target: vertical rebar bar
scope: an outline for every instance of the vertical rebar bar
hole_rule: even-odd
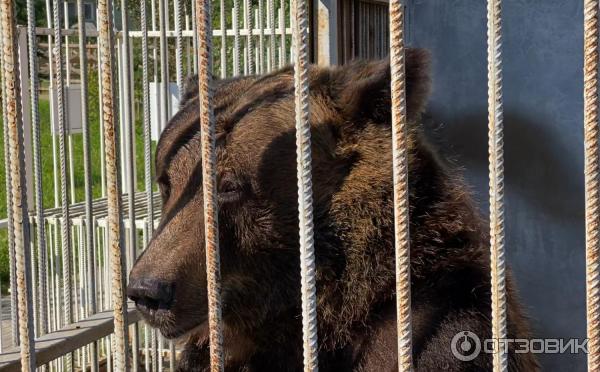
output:
[[[84,4],[82,0],[77,0],[77,6],[78,28],[79,39],[81,98],[81,104],[83,148],[85,209],[85,245],[87,252],[87,266],[86,264],[87,274],[86,282],[87,290],[87,304],[88,316],[97,312],[96,295],[96,286],[94,260],[94,232],[92,202],[93,197],[92,190],[90,144],[88,105],[88,73],[87,48],[87,38],[85,24]],[[90,346],[90,357],[91,371],[96,372],[98,369],[98,342],[93,342]]]
[[[7,214],[7,234],[9,258],[9,274],[11,329],[11,335],[13,346],[18,346],[19,342],[19,330],[17,304],[16,272],[14,236],[13,228],[14,224],[12,210],[12,196],[13,192],[12,187],[9,149],[7,107],[6,92],[2,88],[3,134],[4,157],[5,163],[5,178]],[[3,54],[0,60],[0,70],[4,72],[4,59]],[[4,39],[0,37],[0,54],[4,51],[2,44]],[[2,84],[4,84],[4,77],[2,77]],[[0,27],[5,26],[0,23]],[[0,12],[3,11],[0,6]],[[0,18],[3,15],[0,13]]]
[[[127,0],[121,0],[122,36],[121,40],[122,46],[122,75],[124,79],[122,83],[123,93],[122,101],[123,105],[123,114],[124,122],[122,126],[126,132],[122,138],[126,140],[125,147],[126,158],[123,163],[126,169],[126,180],[128,199],[128,219],[130,223],[130,229],[125,229],[128,234],[129,254],[131,260],[135,260],[136,232],[134,225],[135,217],[135,186],[136,182],[135,167],[135,152],[134,148],[135,138],[135,129],[132,116],[133,99],[131,89],[131,59],[130,48],[128,4]]]
[[[30,237],[25,176],[24,160],[23,131],[19,69],[18,63],[16,19],[14,4],[11,0],[4,0],[0,1],[2,32],[3,84],[8,132],[4,135],[8,137],[12,191],[12,204],[13,228],[15,251],[15,255],[19,325],[20,350],[21,356],[21,369],[26,372],[35,371],[36,362],[34,334],[31,273],[30,268]]]
[[[237,77],[240,73],[240,65],[241,61],[240,56],[240,38],[239,25],[240,15],[239,4],[239,0],[233,0],[232,26],[234,33],[233,56],[233,75]]]
[[[275,13],[275,0],[268,0],[268,5],[270,34],[271,34],[270,39],[270,66],[271,70],[274,70],[276,65],[275,63],[276,59],[276,36]]]
[[[501,34],[501,0],[488,0],[488,91],[489,149],[490,205],[490,234],[492,318],[492,338],[498,340],[506,338],[506,318],[505,255],[504,204],[503,124],[502,75],[502,64],[501,51],[502,47]],[[493,364],[495,372],[507,371],[507,353],[499,342],[499,348],[493,355]]]
[[[279,67],[282,68],[286,63],[286,34],[285,13],[283,1],[278,11],[279,22],[280,32],[280,48],[279,63]]]
[[[166,1],[159,0],[158,5],[159,9],[160,37],[159,36],[160,52],[161,86],[161,99],[160,104],[161,108],[160,110],[162,118],[158,121],[161,122],[160,127],[162,130],[166,126],[169,119],[169,106],[170,98],[168,62],[168,50],[166,30],[167,26],[166,7]]]
[[[221,47],[220,51],[221,55],[220,54],[221,62],[221,78],[226,78],[227,74],[227,34],[226,36],[227,28],[226,21],[225,4],[225,0],[220,0],[220,18],[221,40]]]
[[[27,22],[30,86],[31,114],[33,149],[34,180],[36,221],[37,227],[36,232],[38,256],[38,263],[39,267],[38,272],[39,322],[39,336],[48,333],[46,297],[47,299],[47,283],[46,270],[47,264],[46,247],[45,224],[44,220],[43,199],[41,161],[40,125],[39,108],[39,91],[37,45],[37,37],[35,31],[35,9],[33,0],[27,0]]]
[[[121,245],[122,231],[122,224],[121,205],[118,175],[117,135],[116,131],[113,71],[113,58],[114,45],[112,19],[112,0],[99,0],[98,4],[99,12],[99,36],[102,41],[101,59],[102,69],[102,85],[104,128],[108,207],[108,211],[109,249],[111,257],[110,263],[112,275],[112,300],[114,312],[115,347],[114,354],[116,370],[127,371],[127,325],[126,300],[124,296],[124,284],[125,270],[123,250]]]
[[[598,51],[599,33],[599,12],[600,0],[584,0],[584,135],[585,157],[585,195],[586,223],[586,252],[587,326],[588,348],[588,371],[595,372],[600,371],[600,251],[600,197],[599,140],[598,93],[599,55]]]
[[[255,70],[254,49],[253,42],[253,8],[251,0],[245,0],[245,22],[247,30],[247,36],[246,40],[247,48],[247,66],[248,75],[253,75],[256,73]]]
[[[61,234],[62,242],[61,246],[62,258],[63,302],[62,312],[64,317],[64,325],[68,325],[73,321],[72,312],[71,251],[70,213],[68,193],[69,185],[69,179],[66,164],[67,163],[66,146],[65,110],[64,105],[64,86],[63,71],[61,19],[60,12],[63,4],[63,0],[54,0],[53,17],[54,30],[55,76],[55,82],[57,106],[57,111],[59,146],[61,215]],[[71,371],[72,365],[72,355],[67,355],[66,360],[67,370]]]
[[[224,363],[222,339],[220,265],[216,179],[215,126],[211,102],[212,96],[211,78],[212,74],[212,53],[211,2],[207,0],[196,0],[197,20],[197,28],[200,42],[198,51],[199,69],[198,81],[199,85],[202,167],[203,196],[204,206],[204,223],[207,277],[209,330],[211,371],[215,372],[224,370]]]
[[[265,72],[264,68],[265,64],[265,55],[264,34],[265,36],[264,29],[264,0],[258,0],[258,17],[259,39],[259,54],[257,55],[257,59],[259,62],[259,68],[258,70],[261,75]]]
[[[292,0],[293,18],[292,39],[296,51],[294,65],[295,109],[298,191],[301,284],[302,310],[304,371],[313,372],[318,370],[317,310],[316,285],[316,275],[314,241],[312,179],[311,138],[311,131],[309,119],[309,70],[308,47],[308,12],[306,0]],[[283,17],[282,11],[279,17]]]
[[[408,151],[407,146],[408,138],[406,107],[405,62],[404,29],[404,6],[401,0],[391,0],[389,5],[390,29],[390,59],[391,75],[393,170],[395,241],[397,331],[398,353],[398,370],[402,372],[411,371],[412,363],[411,301],[410,289],[410,257],[408,193]]]
[[[182,5],[181,0],[174,0],[174,10],[176,41],[176,76],[179,95],[179,99],[181,100],[183,96],[184,83],[183,80],[183,47],[182,24]]]
[[[192,4],[192,25],[193,35],[192,40],[193,46],[193,50],[196,51],[198,50],[198,39],[197,26],[195,21],[196,19],[196,2],[192,0],[191,2]],[[193,61],[194,74],[198,74],[198,62],[197,53],[192,53]]]
[[[145,0],[141,0],[140,5],[140,17],[142,36],[142,78],[143,110],[144,142],[144,177],[146,197],[146,201],[148,225],[148,235],[150,239],[153,232],[153,221],[154,211],[153,200],[152,177],[151,163],[152,159],[152,143],[151,134],[150,111],[148,67],[148,35],[146,9],[147,5]]]

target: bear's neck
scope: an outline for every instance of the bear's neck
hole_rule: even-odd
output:
[[[364,331],[364,326],[395,302],[394,215],[391,148],[385,144],[381,147],[362,152],[340,189],[332,198],[329,213],[316,219],[316,247],[319,272],[318,282],[320,343],[331,350],[335,350],[356,339],[356,335]],[[411,272],[413,290],[439,267],[453,256],[463,255],[467,249],[475,259],[480,259],[477,247],[485,241],[486,232],[461,180],[449,172],[423,142],[411,151],[409,158],[409,185]]]

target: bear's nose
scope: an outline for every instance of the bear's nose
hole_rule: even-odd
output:
[[[127,289],[127,294],[130,299],[135,302],[139,310],[145,313],[147,313],[161,309],[168,310],[172,303],[174,291],[174,283],[162,280],[150,278],[131,279]]]

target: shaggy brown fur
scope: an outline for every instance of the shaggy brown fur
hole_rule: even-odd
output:
[[[358,63],[342,67],[310,69],[310,102],[312,133],[315,241],[317,264],[319,363],[321,371],[396,371],[395,293],[389,74],[388,62]],[[217,131],[218,187],[224,331],[227,371],[302,371],[302,358],[293,77],[292,67],[268,75],[215,82],[214,102]],[[418,122],[429,92],[427,59],[424,51],[407,51],[407,111],[410,124],[409,149],[410,219],[414,361],[416,371],[491,371],[491,356],[483,354],[471,362],[460,362],[451,354],[451,338],[460,331],[469,330],[484,338],[490,335],[490,301],[487,230],[459,177],[445,166],[423,137]],[[150,244],[132,270],[128,292],[148,322],[168,337],[184,339],[185,348],[178,366],[181,371],[208,371],[207,312],[197,82],[192,81],[180,110],[163,133],[157,149],[157,178],[164,202],[161,223]],[[508,283],[508,320],[510,338],[526,338],[530,334],[510,279]],[[510,353],[510,371],[535,371],[538,367],[531,355]]]

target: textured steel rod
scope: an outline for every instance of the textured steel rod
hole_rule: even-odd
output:
[[[54,47],[52,41],[52,35],[55,31],[53,27],[53,11],[52,0],[46,0],[46,19],[47,27],[54,32],[48,34],[48,63],[50,79],[49,83],[50,89],[49,94],[52,104],[56,98],[54,94],[54,70],[55,62],[53,59]],[[56,135],[52,135],[53,178],[54,206],[59,207],[60,206],[59,185],[59,176],[57,156],[57,142]],[[56,125],[53,114],[50,121],[53,129]],[[51,111],[54,110],[53,105],[51,107]]]
[[[599,153],[598,81],[599,55],[598,51],[599,33],[599,10],[600,2],[596,0],[584,0],[584,136],[585,158],[585,187],[586,231],[586,257],[587,321],[588,353],[588,371],[600,372],[600,234],[600,182]]]
[[[253,9],[251,0],[245,0],[245,24],[247,31],[246,45],[247,47],[247,67],[248,75],[252,75],[256,74],[255,67],[254,53],[253,38]]]
[[[161,108],[160,110],[162,118],[160,126],[161,130],[166,126],[169,119],[169,82],[168,59],[168,49],[166,33],[167,24],[166,13],[166,1],[159,0],[158,4],[160,29],[160,35],[159,39],[160,49],[161,87]]]
[[[163,337],[161,333],[159,333],[158,336],[158,350],[159,354],[158,365],[158,372],[164,372],[163,365],[163,350],[164,342]]]
[[[58,317],[56,309],[59,302],[57,298],[58,294],[58,289],[55,282],[55,258],[56,254],[57,238],[55,232],[55,223],[51,222],[48,226],[48,240],[50,244],[49,249],[49,279],[50,287],[49,285],[51,302],[50,311],[50,331],[53,331],[57,329],[57,325]]]
[[[154,224],[153,219],[154,213],[151,164],[152,158],[152,152],[150,112],[148,56],[148,34],[146,9],[147,7],[146,0],[141,0],[140,5],[140,17],[142,36],[142,74],[143,112],[144,142],[144,178],[146,197],[147,221],[144,233],[144,246],[147,246],[149,240],[153,233]],[[146,370],[149,371],[150,354],[149,356],[150,349],[148,346],[150,336],[152,337],[152,371],[156,370],[156,360],[158,357],[156,347],[156,334],[154,329],[150,331],[146,325],[145,330],[145,360]],[[148,332],[152,332],[149,336]]]
[[[187,73],[188,76],[193,74],[192,69],[192,55],[194,55],[197,53],[192,53],[191,46],[192,42],[189,38],[185,38],[185,44],[186,52],[185,50]],[[188,7],[186,2],[184,9],[185,9],[185,31],[189,32],[191,29],[190,21],[190,17],[188,13]]]
[[[39,91],[37,45],[37,39],[35,31],[35,8],[32,0],[27,0],[27,23],[30,84],[31,119],[32,125],[33,155],[35,199],[36,222],[37,226],[36,232],[38,255],[38,263],[39,267],[38,272],[39,320],[39,331],[38,335],[43,335],[48,332],[47,311],[46,301],[47,293],[47,283],[46,270],[47,264],[45,228],[43,202],[40,131],[39,102]]]
[[[130,46],[129,27],[128,0],[121,0],[122,26],[122,75],[125,81],[122,82],[123,90],[123,98],[121,101],[124,105],[124,116],[125,122],[122,126],[127,133],[123,138],[126,141],[125,146],[126,158],[124,163],[126,170],[128,200],[128,211],[129,229],[124,228],[126,234],[127,233],[129,249],[125,261],[126,268],[129,262],[131,265],[136,260],[137,232],[135,226],[136,212],[135,208],[136,198],[136,192],[135,153],[134,146],[136,133],[132,115],[133,99],[131,89],[132,85],[131,52]],[[132,335],[132,369],[137,372],[139,363],[138,358],[139,335],[137,331],[137,324],[134,323]],[[130,270],[124,270],[125,276]],[[123,299],[125,308],[127,299]],[[127,276],[123,279],[126,281]]]
[[[150,330],[147,324],[144,324],[144,362],[145,368],[143,369],[147,372],[150,372],[150,350],[149,346],[150,340]]]
[[[4,155],[5,163],[5,178],[7,214],[7,230],[8,240],[9,262],[9,277],[10,295],[11,333],[13,346],[18,346],[19,342],[19,330],[17,306],[16,270],[14,236],[13,227],[14,225],[12,212],[12,196],[13,192],[10,171],[10,164],[9,145],[7,133],[8,133],[8,126],[7,109],[6,92],[2,88],[3,134]],[[4,72],[4,59],[3,54],[0,60],[0,70]],[[3,39],[0,36],[0,48],[2,45]],[[0,27],[3,27],[2,23],[0,21]],[[5,49],[2,47],[0,53]],[[0,6],[0,12],[3,10]],[[4,82],[4,76],[1,81]]]
[[[87,295],[87,304],[88,316],[96,313],[97,309],[96,298],[96,284],[94,260],[94,231],[92,205],[93,196],[92,192],[90,142],[88,104],[88,79],[87,48],[86,50],[87,41],[85,25],[84,4],[82,0],[77,0],[77,7],[78,26],[79,42],[80,66],[81,98],[81,102],[83,149],[84,175],[85,213],[85,245],[87,252],[87,262],[86,266],[87,272],[86,285]],[[93,342],[90,346],[90,357],[91,371],[94,372],[98,371],[98,342]]]
[[[211,80],[212,72],[212,55],[211,2],[207,0],[196,0],[197,21],[196,19],[199,41],[198,57],[199,63],[199,92],[201,139],[202,170],[204,212],[204,222],[208,301],[208,312],[211,372],[224,371],[224,362],[222,338],[220,265],[216,177],[215,130],[215,125],[211,100],[212,96]]]
[[[3,72],[2,71],[8,132],[4,135],[8,137],[12,191],[12,200],[13,228],[14,237],[19,325],[19,331],[21,362],[21,369],[26,372],[35,371],[35,350],[32,295],[32,278],[30,274],[30,242],[26,184],[25,179],[22,112],[18,61],[16,19],[14,4],[11,0],[2,0],[0,4],[1,12]]]
[[[506,321],[506,294],[505,275],[506,271],[504,212],[504,170],[503,147],[503,110],[502,87],[502,60],[501,51],[502,47],[501,34],[501,0],[488,0],[488,25],[487,29],[488,39],[488,107],[489,135],[488,149],[489,153],[490,239],[491,270],[492,330],[492,338],[497,340],[505,339],[507,330]],[[493,355],[494,372],[507,371],[507,353],[502,346]]]
[[[102,94],[98,94],[99,126],[99,135],[100,139],[99,143],[100,153],[102,154],[104,153],[105,143],[103,134],[104,132],[104,125],[102,111],[103,104],[102,99]],[[100,161],[101,185],[101,197],[106,197],[106,163],[104,157],[101,157]],[[97,63],[98,88],[98,92],[102,92],[102,79],[100,78],[102,75],[102,67],[100,63]],[[97,61],[100,61],[101,47],[101,41],[99,37],[96,39],[97,45]],[[99,17],[97,11],[97,19]]]
[[[265,55],[264,34],[265,36],[264,29],[264,0],[258,0],[258,17],[259,39],[259,53],[257,56],[257,60],[259,64],[259,73],[262,74],[265,72]]]
[[[151,345],[152,353],[151,357],[152,363],[152,370],[153,372],[157,372],[158,370],[158,361],[161,356],[159,355],[158,346],[158,333],[155,328],[151,328]]]
[[[233,0],[232,29],[233,27],[234,33],[233,60],[233,75],[237,77],[240,73],[240,69],[241,59],[239,55],[240,53],[240,38],[239,25],[240,15],[239,4],[239,0]],[[202,34],[199,32],[200,36]]]
[[[282,3],[280,7],[278,12],[280,31],[280,46],[279,67],[282,68],[286,63],[286,34],[285,15],[284,4]]]
[[[176,371],[176,347],[174,342],[173,341],[169,341],[169,358],[170,362],[169,365],[170,371]]]
[[[294,50],[294,46],[292,45],[290,45],[289,52],[289,63],[293,63],[292,62],[295,58]],[[288,14],[290,26],[290,28],[292,27],[293,9],[290,7]],[[284,8],[284,13],[285,11],[285,6]],[[286,35],[285,31],[284,34],[285,35]]]
[[[117,132],[116,134],[113,65],[114,41],[112,19],[112,0],[100,0],[98,4],[99,12],[99,31],[102,44],[101,48],[102,80],[102,85],[104,129],[108,208],[108,218],[110,262],[112,277],[112,301],[114,310],[115,348],[114,352],[115,366],[118,371],[127,371],[127,327],[126,300],[124,296],[124,289],[125,265],[123,251],[121,244],[122,232],[122,224],[121,205],[118,174]]]
[[[401,0],[391,0],[389,7],[391,47],[390,51],[392,114],[393,176],[395,236],[396,292],[397,327],[398,357],[398,371],[407,372],[412,370],[412,337],[411,314],[409,217],[408,182],[408,137],[406,105],[405,62],[404,27],[404,6]]]
[[[269,16],[270,38],[270,69],[274,71],[276,64],[275,65],[276,58],[276,37],[275,14],[275,0],[267,0],[268,2],[269,10],[268,8]]]
[[[58,124],[60,175],[60,193],[62,218],[61,225],[61,232],[62,242],[61,246],[62,260],[63,300],[63,305],[62,312],[65,326],[73,322],[72,310],[71,249],[70,214],[68,193],[69,181],[66,165],[67,161],[66,148],[66,138],[64,96],[63,64],[62,51],[61,20],[60,12],[63,4],[63,0],[55,0],[53,9],[55,56],[55,81],[57,105],[57,111]],[[72,360],[72,355],[66,356],[67,370],[71,370]]]
[[[183,96],[184,83],[183,78],[183,47],[182,24],[182,2],[179,0],[174,0],[174,18],[175,22],[176,44],[176,77],[179,95],[180,100]]]
[[[221,78],[226,78],[227,74],[227,45],[226,29],[227,31],[225,8],[225,0],[220,0],[220,18],[221,40],[220,53],[221,53],[220,57],[221,61]]]
[[[148,64],[148,37],[146,9],[147,7],[146,0],[141,0],[140,5],[140,18],[142,35],[142,77],[143,109],[144,143],[144,177],[146,197],[147,207],[148,230],[149,230],[148,236],[151,237],[153,232],[153,220],[154,212],[152,182],[152,172],[151,168],[152,154],[150,111]]]
[[[131,54],[129,34],[129,25],[128,0],[121,0],[122,38],[122,75],[124,79],[122,83],[123,91],[123,95],[122,99],[124,115],[124,122],[122,126],[127,133],[122,137],[126,141],[125,146],[126,157],[123,163],[126,169],[128,201],[128,213],[127,217],[130,222],[130,228],[125,230],[127,234],[129,247],[129,259],[132,263],[135,259],[136,253],[136,230],[134,224],[135,218],[135,204],[136,196],[135,192],[136,184],[134,143],[135,139],[135,128],[132,116],[133,99],[131,89],[132,76],[131,75]],[[133,333],[132,337],[137,340],[137,334]],[[137,354],[133,361],[137,363]],[[134,369],[137,367],[134,362]]]
[[[306,0],[292,0],[293,18],[292,39],[296,52],[294,64],[295,109],[298,191],[301,286],[304,371],[309,372],[318,371],[317,311],[315,254],[314,248],[313,201],[312,185],[311,132],[309,117],[309,96],[308,13]]]
[[[196,51],[198,50],[198,35],[196,27],[197,26],[195,21],[196,19],[196,1],[191,1],[192,5],[192,32],[193,35],[192,40],[193,46],[193,50]],[[198,62],[197,53],[192,53],[193,58],[193,62],[194,74],[198,74]]]

